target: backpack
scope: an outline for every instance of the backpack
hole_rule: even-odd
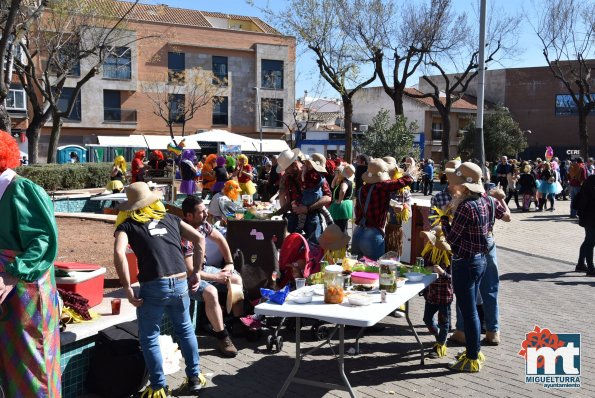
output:
[[[140,391],[147,383],[149,376],[141,350],[138,335],[138,328],[137,321],[132,321],[110,327],[99,332],[96,343],[92,350],[91,355],[89,371],[87,379],[87,386],[89,391],[104,397],[114,398],[127,397]]]

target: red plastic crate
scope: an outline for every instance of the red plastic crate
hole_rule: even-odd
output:
[[[89,300],[89,306],[93,307],[100,304],[103,299],[105,274],[106,270],[104,267],[101,267],[95,271],[81,272],[70,272],[71,276],[65,277],[56,277],[57,287],[66,291],[76,293],[84,297]]]

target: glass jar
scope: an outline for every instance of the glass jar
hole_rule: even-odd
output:
[[[379,270],[379,290],[385,290],[389,293],[394,293],[397,289],[396,283],[398,262],[393,260],[378,260]]]
[[[338,304],[342,303],[344,298],[343,277],[342,273],[344,269],[340,266],[336,265],[328,265],[324,270],[324,302],[330,304]]]

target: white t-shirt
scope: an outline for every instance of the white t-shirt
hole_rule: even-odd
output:
[[[226,196],[220,192],[214,195],[209,204],[208,211],[209,214],[215,217],[219,217],[223,218],[226,217],[226,214],[235,213],[236,209],[239,207],[236,203],[232,201]]]

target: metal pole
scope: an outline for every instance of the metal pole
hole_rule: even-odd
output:
[[[257,100],[257,115],[259,127],[260,148],[260,153],[262,154],[263,149],[262,148],[262,139],[263,141],[262,134],[263,134],[262,129],[262,120],[261,103],[259,87],[255,87]]]
[[[480,11],[480,26],[479,49],[479,65],[477,93],[477,116],[475,136],[475,156],[479,161],[485,177],[486,175],[484,139],[483,127],[484,105],[484,89],[485,67],[485,39],[486,31],[485,27],[486,23],[486,0],[481,0]]]

